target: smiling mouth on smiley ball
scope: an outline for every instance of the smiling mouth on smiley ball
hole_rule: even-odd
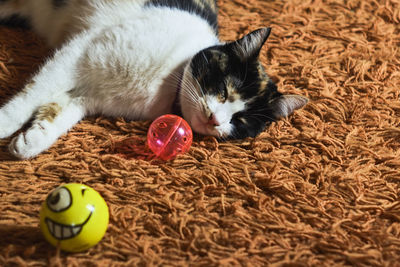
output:
[[[49,231],[53,237],[59,240],[63,240],[72,238],[76,236],[81,232],[83,227],[89,220],[92,214],[92,212],[91,211],[88,217],[83,223],[76,225],[67,225],[55,222],[49,218],[46,218],[45,221]]]

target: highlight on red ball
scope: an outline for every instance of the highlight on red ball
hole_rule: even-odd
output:
[[[193,135],[192,131],[188,123],[182,118],[176,115],[169,114],[158,117],[150,126],[147,136],[147,142],[149,147],[158,158],[165,160],[169,160],[175,158],[177,155],[185,153],[189,150],[192,143]]]

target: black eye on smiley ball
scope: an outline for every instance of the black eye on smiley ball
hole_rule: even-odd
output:
[[[72,203],[72,196],[70,191],[65,187],[61,186],[53,191],[47,198],[47,205],[50,210],[54,212],[61,212],[71,207]]]
[[[106,203],[99,193],[93,189],[85,185],[72,183],[60,186],[51,192],[43,203],[40,212],[40,226],[43,234],[47,241],[55,246],[59,246],[63,251],[76,252],[83,251],[97,244],[103,237],[107,229],[109,217],[108,208]]]

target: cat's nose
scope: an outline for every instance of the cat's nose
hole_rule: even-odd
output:
[[[215,126],[219,126],[220,124],[217,119],[215,115],[215,114],[212,113],[209,117],[208,122],[208,124],[215,127]]]

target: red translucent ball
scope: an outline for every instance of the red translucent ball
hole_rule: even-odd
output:
[[[189,150],[192,143],[193,135],[192,131],[188,123],[184,119],[180,117],[175,115],[168,114],[158,117],[150,126],[147,136],[147,142],[150,149],[154,152],[156,156],[164,160],[168,160],[174,158],[179,154],[185,153]]]

